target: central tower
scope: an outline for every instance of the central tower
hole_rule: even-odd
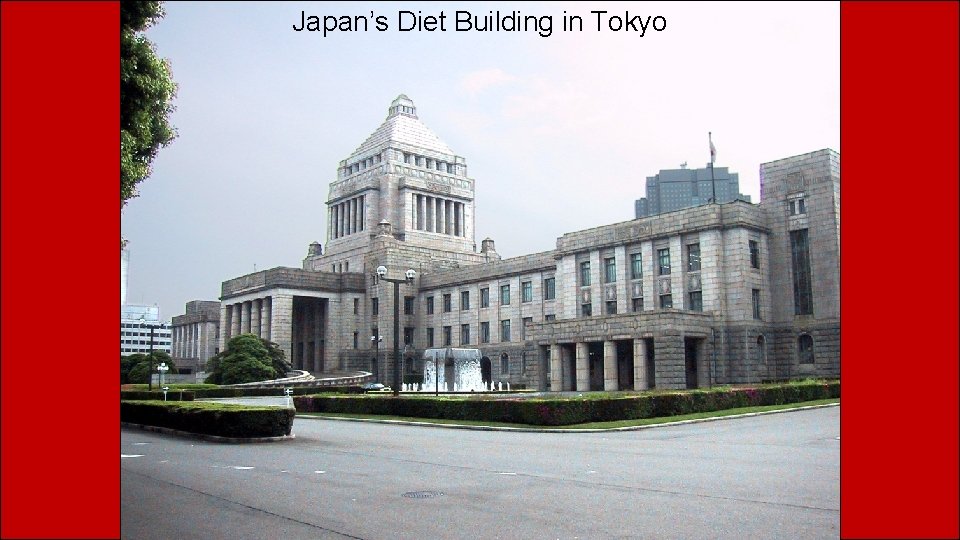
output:
[[[339,163],[336,180],[330,184],[327,206],[327,253],[317,258],[313,270],[331,270],[323,264],[331,260],[356,261],[351,264],[355,272],[377,231],[377,224],[385,220],[391,224],[393,236],[408,246],[461,254],[475,252],[474,180],[468,177],[465,158],[457,155],[426,126],[420,121],[413,100],[401,94],[390,104],[385,121],[346,159]]]

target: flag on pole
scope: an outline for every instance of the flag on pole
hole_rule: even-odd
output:
[[[709,139],[710,154],[711,164],[715,163],[716,157],[716,149],[712,141],[712,133],[710,133],[709,135],[708,133]]]

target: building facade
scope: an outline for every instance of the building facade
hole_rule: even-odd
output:
[[[466,160],[449,149],[420,121],[412,101],[401,95],[390,105],[385,122],[338,167],[337,178],[329,185],[327,253],[317,241],[310,246],[301,268],[274,268],[225,281],[221,293],[219,349],[234,335],[251,332],[275,342],[287,353],[295,369],[369,371],[388,383],[393,369],[394,325],[407,380],[417,380],[423,349],[438,347],[480,348],[483,379],[548,390],[610,390],[698,387],[799,377],[839,375],[839,155],[828,149],[761,165],[762,200],[759,206],[744,200],[707,204],[561,235],[554,250],[503,260],[490,238],[475,247],[475,180],[467,175]],[[375,269],[382,264],[394,279],[414,269],[414,280],[401,284],[395,301],[393,284],[376,279]]]
[[[139,353],[142,354],[149,354],[151,347],[155,351],[171,352],[171,329],[169,324],[161,322],[158,305],[136,305],[130,304],[121,306],[121,356]]]
[[[646,196],[635,201],[635,217],[640,218],[710,203],[716,192],[716,201],[720,203],[742,200],[750,202],[750,196],[739,193],[739,174],[729,172],[728,167],[713,167],[708,163],[706,168],[698,169],[688,169],[683,166],[679,169],[666,169],[653,176],[646,178]]]
[[[219,352],[220,302],[216,301],[193,300],[185,305],[185,314],[173,317],[171,327],[171,355],[178,370],[182,374],[187,374],[203,371],[207,361]]]

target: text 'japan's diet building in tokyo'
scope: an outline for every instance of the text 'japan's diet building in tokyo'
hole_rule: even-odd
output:
[[[376,278],[375,268],[385,266],[391,279],[401,279],[409,268],[417,277],[400,285],[397,311],[405,378],[418,380],[425,348],[460,347],[481,349],[483,379],[549,390],[610,390],[701,387],[808,376],[840,376],[839,154],[828,149],[761,164],[761,203],[741,201],[708,204],[561,235],[555,250],[502,260],[490,239],[476,243],[475,180],[468,175],[467,163],[420,121],[414,103],[403,94],[391,103],[386,120],[340,165],[328,191],[326,249],[311,243],[301,268],[272,268],[225,281],[221,293],[219,351],[233,335],[252,332],[279,344],[297,369],[313,371],[368,371],[388,383],[393,372],[394,285]]]

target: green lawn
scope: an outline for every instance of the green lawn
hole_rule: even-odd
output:
[[[446,424],[518,428],[557,429],[610,429],[653,425],[688,420],[721,417],[742,414],[791,409],[799,407],[840,403],[840,398],[832,398],[798,403],[738,408],[719,411],[645,419],[589,423],[561,426],[535,426],[524,424],[460,420],[434,419],[379,415],[336,413],[297,413],[302,416],[367,419],[376,420],[389,420],[426,423],[433,424]]]

